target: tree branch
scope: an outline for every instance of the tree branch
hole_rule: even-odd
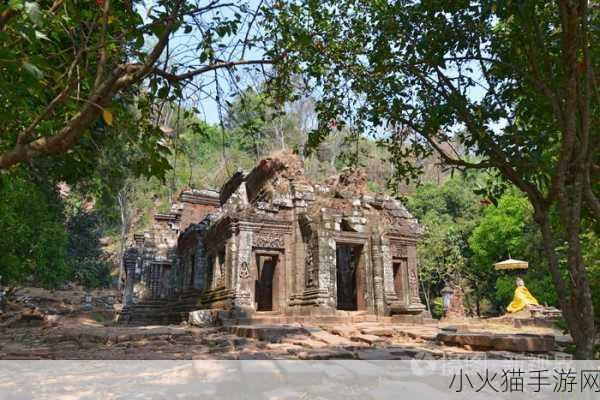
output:
[[[0,31],[3,31],[5,27],[9,20],[17,14],[17,11],[11,8],[10,8],[8,9],[7,9],[1,13],[0,14]]]
[[[183,0],[179,0],[172,11],[166,19],[166,26],[156,45],[146,58],[143,64],[127,65],[120,65],[115,68],[108,77],[95,86],[90,96],[86,99],[83,108],[61,129],[55,135],[47,137],[40,137],[26,144],[17,143],[13,149],[0,154],[0,169],[6,168],[17,163],[28,160],[36,156],[61,153],[73,146],[79,138],[100,114],[102,109],[112,98],[117,91],[144,78],[159,58],[167,43],[170,35],[177,25],[177,17]]]
[[[589,171],[585,172],[583,187],[585,199],[590,208],[590,210],[594,215],[596,219],[600,219],[600,201],[597,197],[593,192],[591,184],[590,176],[589,175]]]
[[[181,81],[189,79],[201,74],[223,68],[232,68],[238,66],[246,65],[269,64],[274,63],[270,60],[239,60],[237,61],[222,61],[193,70],[179,75],[167,72],[161,69],[154,69],[153,72],[169,81]]]

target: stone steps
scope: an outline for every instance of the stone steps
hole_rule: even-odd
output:
[[[548,335],[518,334],[507,334],[484,332],[442,332],[437,335],[436,340],[447,345],[461,346],[468,347],[472,349],[508,351],[524,353],[527,352],[540,352],[545,353],[554,351],[555,341],[554,336]]]
[[[298,326],[280,325],[232,325],[224,327],[225,330],[230,333],[235,334],[241,337],[256,339],[273,343],[279,343],[284,339],[289,339],[299,335],[308,337],[309,333],[306,329]]]
[[[338,311],[332,315],[317,315],[313,316],[297,315],[285,315],[275,312],[258,312],[246,317],[233,317],[225,318],[221,317],[222,325],[246,325],[285,324],[302,323],[325,324],[361,323],[378,322],[389,319],[389,317],[381,317],[362,311],[348,312],[350,311]]]
[[[162,325],[177,324],[188,320],[189,313],[197,308],[197,302],[201,292],[195,289],[191,289],[170,298],[148,299],[143,301],[129,306],[121,312],[118,318],[119,322],[123,324],[138,326],[147,325]]]

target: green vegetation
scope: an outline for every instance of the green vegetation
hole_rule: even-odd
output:
[[[308,141],[314,147],[336,127],[348,126],[354,131],[378,133],[387,130],[386,144],[393,156],[396,179],[415,179],[424,168],[414,161],[435,153],[447,168],[487,171],[495,180],[485,188],[487,197],[494,201],[511,185],[524,194],[533,210],[533,220],[541,232],[545,261],[570,331],[577,345],[577,357],[592,358],[595,336],[594,313],[588,268],[583,251],[582,233],[600,217],[600,201],[597,196],[598,183],[598,139],[597,118],[600,108],[595,72],[600,63],[598,23],[600,19],[599,9],[584,2],[556,1],[485,1],[462,2],[339,0],[321,3],[310,0],[284,2],[268,13],[279,74],[273,86],[279,97],[292,99],[299,91],[292,78],[302,75],[304,84],[300,91],[321,94],[316,104],[320,122]],[[561,273],[564,265],[569,274]]]
[[[0,274],[3,282],[11,282],[28,280],[51,286],[62,283],[69,275],[70,270],[65,258],[68,239],[66,230],[62,223],[62,208],[52,188],[35,182],[25,173],[20,171],[12,176],[0,176],[0,233]]]
[[[425,303],[431,307],[432,314],[439,315],[436,305],[439,301],[440,291],[446,283],[460,284],[466,294],[466,306],[473,315],[499,315],[513,298],[516,276],[523,278],[530,290],[542,304],[559,307],[559,300],[544,258],[542,239],[538,228],[533,219],[533,211],[526,197],[513,190],[503,194],[495,205],[476,194],[478,185],[485,180],[481,174],[456,175],[442,184],[426,183],[417,187],[415,193],[407,197],[407,206],[425,228],[424,236],[418,246],[422,292]],[[589,262],[587,271],[592,289],[593,305],[600,304],[598,253],[600,243],[596,234],[589,229],[582,235],[584,246],[583,255]],[[511,257],[528,261],[530,266],[528,270],[512,271],[495,271],[492,264]],[[561,273],[566,276],[566,259],[562,248]],[[600,314],[595,307],[595,320],[600,324]]]
[[[149,226],[153,212],[165,210],[182,187],[218,187],[238,168],[248,169],[271,152],[287,147],[304,156],[307,175],[320,180],[347,166],[366,168],[371,189],[405,196],[408,206],[426,228],[419,250],[424,298],[431,309],[439,305],[439,291],[449,280],[464,286],[468,305],[476,314],[499,313],[511,296],[513,275],[492,270],[493,263],[511,255],[531,262],[524,279],[541,301],[560,306],[577,346],[577,357],[591,358],[600,308],[598,164],[598,51],[600,9],[583,2],[525,0],[452,2],[337,0],[326,2],[303,0],[252,3],[216,1],[139,1],[83,0],[35,1],[13,0],[0,4],[0,212],[0,283],[56,285],[74,279],[89,287],[108,284],[116,278],[120,257],[133,231]],[[215,99],[219,123],[208,123],[199,117],[207,96]]]

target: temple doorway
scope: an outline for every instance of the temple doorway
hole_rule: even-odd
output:
[[[406,304],[410,303],[409,302],[408,273],[408,263],[406,259],[395,259],[393,262],[393,276],[394,286],[395,292],[399,300]]]
[[[278,293],[278,281],[277,277],[278,259],[278,255],[264,254],[259,254],[256,256],[257,270],[257,278],[255,282],[255,298],[257,311],[275,311],[277,307],[278,301],[277,295]]]
[[[337,310],[353,311],[364,310],[365,306],[363,276],[362,256],[363,246],[361,245],[337,243],[336,248],[336,272],[337,294]]]

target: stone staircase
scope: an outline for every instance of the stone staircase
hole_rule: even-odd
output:
[[[188,321],[190,312],[200,309],[199,304],[200,290],[191,289],[170,298],[156,299],[148,299],[124,308],[117,317],[120,324],[137,326],[148,325],[161,325],[178,324],[184,321]],[[298,315],[284,315],[275,311],[263,311],[248,315],[235,315],[228,311],[212,310],[205,310],[209,312],[214,312],[218,324],[226,326],[279,325],[285,325],[299,323],[338,324],[343,323],[384,322],[400,322],[394,320],[395,317],[379,317],[364,311],[347,311],[337,310],[335,314],[310,316]]]
[[[374,322],[386,320],[386,317],[377,317],[376,315],[370,314],[364,311],[337,311],[332,315],[306,316],[283,315],[277,312],[257,312],[252,315],[243,317],[235,316],[227,316],[225,312],[220,315],[220,321],[224,326],[253,325],[284,325],[298,323],[311,323],[326,324],[349,323]]]
[[[200,291],[191,289],[171,298],[151,299],[147,299],[124,308],[119,314],[118,321],[120,324],[136,326],[149,325],[162,325],[177,324],[188,320],[189,313],[198,308],[197,302],[200,295]]]

